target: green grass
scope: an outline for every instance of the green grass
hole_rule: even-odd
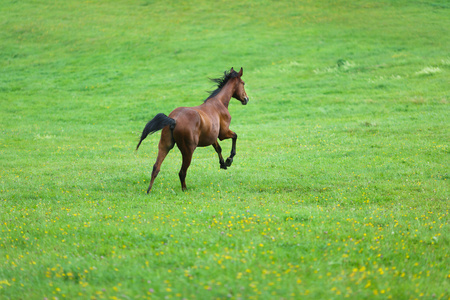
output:
[[[354,299],[446,299],[450,298],[449,175],[449,138],[450,6],[447,1],[268,1],[248,2],[202,1],[5,1],[0,6],[0,299],[138,299],[142,298],[167,299],[338,299],[348,297]],[[147,138],[137,154],[133,152],[145,123],[159,112],[168,113],[176,107],[200,105],[213,87],[207,78],[218,77],[231,67],[242,68],[250,102],[246,107],[231,101],[232,128],[239,136],[233,167],[220,171],[218,159],[212,147],[197,149],[187,176],[188,192],[182,192],[178,177],[182,157],[176,147],[167,157],[150,195],[145,194],[156,154],[159,133]],[[227,155],[232,142],[223,140],[221,145]]]

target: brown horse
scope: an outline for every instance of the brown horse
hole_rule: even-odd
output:
[[[224,77],[212,80],[218,84],[218,88],[210,94],[203,104],[195,107],[181,107],[177,108],[170,113],[168,117],[161,113],[157,114],[153,119],[146,124],[136,149],[137,150],[144,139],[150,134],[162,129],[157,158],[153,168],[150,184],[147,191],[149,193],[156,178],[160,170],[160,166],[168,153],[176,144],[182,154],[182,164],[179,176],[181,182],[182,190],[186,190],[186,185],[185,181],[187,170],[190,165],[194,150],[198,147],[204,147],[212,145],[219,156],[220,168],[225,169],[231,165],[236,152],[236,146],[237,134],[229,129],[231,118],[228,108],[229,103],[232,97],[238,100],[245,106],[249,100],[244,88],[245,83],[241,79],[243,72],[242,67],[238,73],[231,68],[230,72],[224,72]],[[217,139],[223,140],[232,138],[232,147],[230,155],[225,162],[221,154],[222,150]]]

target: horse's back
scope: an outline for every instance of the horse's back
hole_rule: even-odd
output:
[[[190,107],[178,107],[169,114],[169,117],[174,119],[177,123],[178,124],[184,124],[183,127],[187,126],[191,127],[195,127],[200,122],[200,118],[197,111]]]

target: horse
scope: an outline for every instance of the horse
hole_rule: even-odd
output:
[[[182,165],[178,175],[181,183],[182,191],[186,191],[186,184],[185,180],[188,169],[191,163],[193,153],[197,147],[204,147],[212,145],[219,157],[220,168],[225,170],[232,165],[233,159],[236,154],[236,148],[237,134],[229,129],[231,118],[228,108],[231,98],[235,98],[245,105],[250,101],[244,88],[245,83],[241,78],[243,74],[243,68],[237,73],[232,67],[229,72],[225,71],[222,78],[210,79],[217,84],[217,89],[211,92],[209,96],[201,105],[193,107],[179,107],[175,109],[167,116],[162,113],[158,113],[153,119],[148,122],[144,128],[139,142],[136,148],[137,151],[143,140],[149,135],[162,129],[161,136],[158,147],[158,154],[152,172],[147,194],[151,191],[154,182],[160,170],[161,165],[169,152],[176,144],[182,155]],[[225,162],[222,153],[222,149],[217,141],[232,138],[232,146],[230,155]]]

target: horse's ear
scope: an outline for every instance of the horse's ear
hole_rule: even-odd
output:
[[[234,72],[234,68],[232,67],[230,71],[230,73],[233,73]]]
[[[240,78],[243,74],[243,69],[242,66],[238,74]]]

